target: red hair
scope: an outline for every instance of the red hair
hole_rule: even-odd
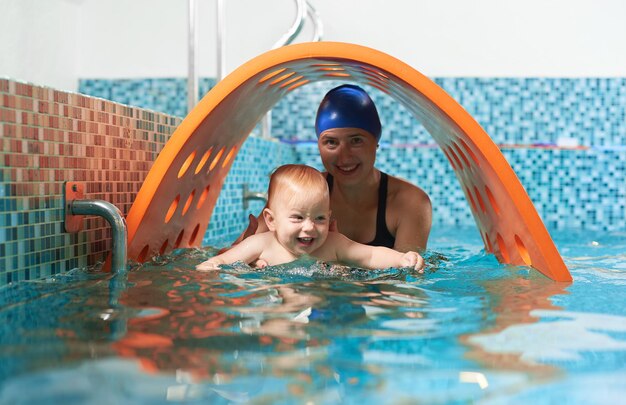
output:
[[[316,169],[307,165],[293,164],[289,164],[278,167],[270,177],[270,182],[268,192],[268,207],[272,207],[278,197],[282,200],[292,200],[296,198],[306,198],[307,200],[315,198],[320,198],[329,199],[329,194],[327,182],[323,175]]]

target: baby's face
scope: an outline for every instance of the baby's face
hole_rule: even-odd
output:
[[[329,201],[327,197],[320,197],[307,201],[303,198],[296,196],[294,198],[278,201],[274,209],[275,224],[276,228],[275,233],[276,237],[280,244],[293,254],[299,256],[306,254],[310,255],[323,245],[328,235],[329,230],[330,216]]]

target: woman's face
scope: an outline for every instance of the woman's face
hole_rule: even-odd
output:
[[[318,140],[318,147],[323,164],[326,170],[338,181],[346,184],[357,183],[371,175],[375,161],[378,142],[370,133],[362,129],[356,128],[336,128],[323,131]]]

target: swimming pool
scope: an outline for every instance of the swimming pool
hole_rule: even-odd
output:
[[[322,267],[306,262],[272,268],[262,272],[237,266],[214,273],[196,272],[193,266],[216,251],[178,250],[172,259],[158,259],[130,272],[126,281],[99,272],[79,270],[49,280],[24,282],[2,288],[1,319],[0,403],[162,403],[181,402],[222,403],[510,403],[613,403],[626,395],[626,268],[624,233],[556,232],[554,238],[574,278],[574,284],[555,283],[528,268],[504,266],[482,251],[482,242],[475,228],[436,229],[430,241],[429,266],[424,276],[395,269],[374,272]]]

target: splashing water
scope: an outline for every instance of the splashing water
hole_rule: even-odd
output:
[[[574,284],[553,283],[532,269],[500,265],[492,255],[485,254],[474,230],[452,230],[432,235],[425,274],[403,269],[365,270],[304,260],[260,270],[238,263],[213,272],[195,272],[195,265],[216,253],[216,248],[182,250],[134,268],[124,280],[93,270],[78,270],[44,281],[24,282],[5,287],[1,296],[0,403],[169,403],[178,401],[208,403],[460,403],[471,402],[498,403],[606,403],[626,395],[626,306],[624,253],[625,235],[594,235],[570,232],[553,235],[574,277]]]

